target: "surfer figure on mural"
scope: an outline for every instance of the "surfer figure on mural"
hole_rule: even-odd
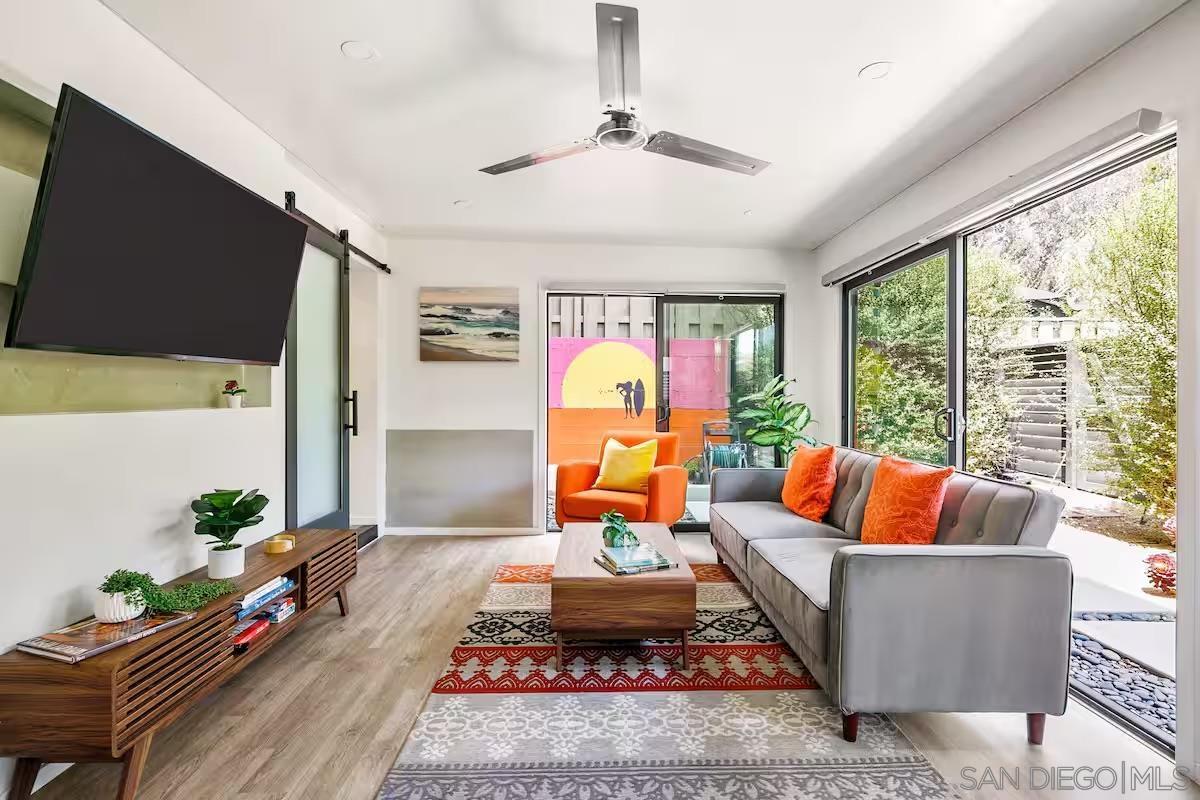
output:
[[[628,381],[616,384],[616,390],[622,395],[625,411],[625,418],[641,417],[645,404],[645,389],[642,379],[632,382]]]

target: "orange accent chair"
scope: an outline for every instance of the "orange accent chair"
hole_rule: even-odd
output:
[[[688,477],[686,469],[678,465],[680,440],[678,433],[642,431],[609,431],[602,438],[599,451],[601,459],[608,440],[613,439],[628,447],[654,439],[658,441],[655,465],[650,474],[647,494],[591,488],[599,476],[600,461],[568,460],[558,465],[556,484],[556,518],[560,527],[568,522],[597,522],[601,514],[615,509],[630,521],[646,521],[673,525],[684,516]]]

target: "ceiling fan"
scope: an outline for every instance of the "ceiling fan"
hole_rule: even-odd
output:
[[[653,133],[637,116],[641,103],[638,13],[637,8],[601,3],[596,3],[596,12],[600,99],[601,111],[610,118],[598,127],[593,135],[550,147],[482,168],[481,172],[496,175],[604,147],[611,150],[634,150],[639,149],[697,163],[755,176],[769,166],[769,162],[668,131]]]

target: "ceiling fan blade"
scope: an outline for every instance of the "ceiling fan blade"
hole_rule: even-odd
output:
[[[770,166],[769,162],[674,133],[662,131],[653,136],[645,146],[644,150],[708,166],[716,167],[749,175],[756,175]]]
[[[637,8],[601,3],[596,3],[596,11],[600,101],[602,112],[617,111],[635,113],[640,110],[640,64],[638,22],[638,12]]]
[[[549,147],[480,169],[481,172],[497,175],[596,149],[598,145],[593,138],[583,138],[567,143]]]

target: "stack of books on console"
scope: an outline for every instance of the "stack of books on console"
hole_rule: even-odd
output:
[[[292,591],[296,585],[294,581],[284,576],[279,576],[246,594],[238,603],[237,622],[235,626],[233,643],[236,650],[243,651],[257,638],[265,633],[272,623],[283,622],[295,612],[295,600],[290,597],[281,597]]]
[[[595,562],[614,575],[629,575],[677,567],[679,563],[670,561],[662,555],[650,544],[644,543],[629,547],[602,547],[600,555],[594,558]]]
[[[240,609],[237,614],[237,620],[242,620],[253,615],[277,598],[291,591],[295,586],[295,582],[286,576],[279,576],[248,593],[238,604]]]

